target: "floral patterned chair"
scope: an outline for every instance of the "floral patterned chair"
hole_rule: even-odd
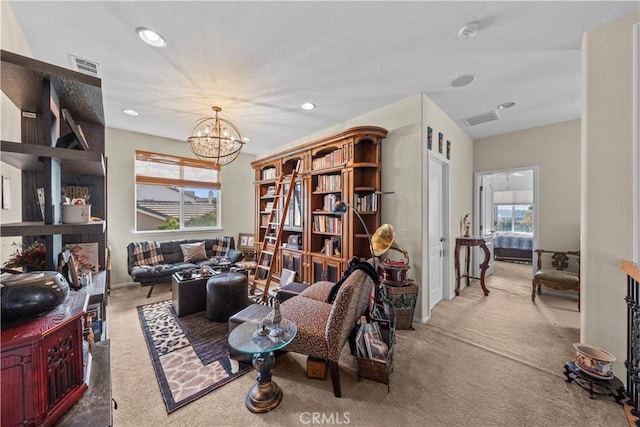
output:
[[[280,305],[282,317],[293,321],[297,326],[297,334],[292,343],[287,346],[285,350],[308,355],[328,361],[335,397],[341,397],[338,362],[342,349],[346,342],[360,315],[366,310],[374,282],[363,270],[356,270],[348,277],[340,287],[333,304],[326,302],[329,294],[335,283],[323,281],[313,284],[296,296],[288,299]]]

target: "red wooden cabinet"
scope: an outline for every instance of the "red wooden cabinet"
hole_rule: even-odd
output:
[[[1,422],[2,427],[51,425],[80,398],[87,388],[84,378],[82,339],[82,321],[89,295],[71,292],[67,300],[51,312],[32,320],[3,326],[1,337]]]

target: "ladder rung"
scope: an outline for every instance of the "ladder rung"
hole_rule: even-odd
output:
[[[265,239],[269,239],[272,240],[278,238],[275,236],[265,236]]]
[[[264,249],[262,250],[262,254],[266,254],[273,255],[273,251],[268,250]]]
[[[257,268],[260,269],[265,270],[269,270],[270,268],[270,266],[258,265]]]

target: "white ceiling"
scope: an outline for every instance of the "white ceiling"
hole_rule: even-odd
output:
[[[196,119],[211,113],[211,105],[222,106],[222,116],[236,123],[243,136],[251,138],[244,151],[259,154],[416,93],[424,92],[474,139],[577,118],[581,112],[581,41],[583,32],[640,10],[639,1],[565,2],[442,2],[192,2],[184,1],[162,2],[14,2],[9,2],[36,58],[70,69],[69,53],[101,64],[106,126],[182,140],[187,138]],[[502,119],[468,128],[460,119],[494,110],[499,103],[514,101],[517,106],[499,113]],[[139,27],[151,27],[166,37],[167,47],[157,49],[142,43],[134,31]],[[460,26],[475,21],[481,26],[477,36],[466,41],[456,38]],[[453,88],[450,81],[464,74],[476,74],[476,82],[464,88]],[[318,104],[314,111],[304,111],[299,107],[305,100]],[[134,118],[121,113],[127,107],[141,113]]]

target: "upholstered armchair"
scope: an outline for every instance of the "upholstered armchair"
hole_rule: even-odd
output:
[[[341,391],[338,362],[342,349],[346,342],[359,317],[366,309],[374,282],[364,271],[356,270],[344,281],[337,294],[333,304],[326,302],[331,289],[336,284],[324,281],[313,284],[296,296],[288,299],[279,306],[283,317],[292,321],[297,325],[297,334],[293,342],[286,347],[287,351],[295,352],[327,360],[331,376],[334,393],[335,397],[341,397]]]

